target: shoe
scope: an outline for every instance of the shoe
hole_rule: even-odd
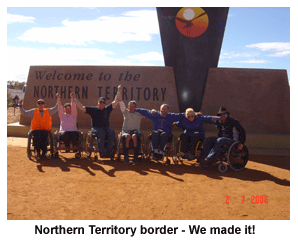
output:
[[[128,157],[125,157],[124,160],[124,164],[130,164]]]
[[[133,162],[135,165],[139,164],[139,162],[138,158],[134,158]]]
[[[103,152],[99,152],[100,158],[105,158],[105,153]]]
[[[110,158],[112,154],[112,150],[107,150],[105,154],[106,159],[107,158]]]
[[[46,151],[42,151],[42,157],[45,157],[46,155]]]
[[[189,153],[185,153],[180,157],[183,159],[188,159],[189,155]]]
[[[195,156],[191,154],[189,154],[187,158],[189,161],[196,159],[195,158]]]
[[[206,158],[204,159],[198,159],[197,162],[198,163],[204,167],[209,167],[213,161],[212,159]]]
[[[163,154],[156,154],[158,155],[157,160],[162,160],[163,158]]]
[[[152,159],[154,160],[158,160],[158,153],[154,153],[154,155]]]

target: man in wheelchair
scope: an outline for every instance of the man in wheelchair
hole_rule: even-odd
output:
[[[36,151],[37,155],[37,157],[40,157],[40,151],[42,151],[42,157],[46,156],[47,148],[47,140],[49,133],[49,132],[52,127],[52,115],[57,112],[58,106],[58,102],[54,107],[47,109],[49,108],[44,108],[45,106],[45,102],[43,99],[39,99],[38,101],[37,99],[37,108],[35,108],[28,110],[24,110],[23,105],[23,103],[22,99],[19,103],[20,110],[22,115],[27,116],[31,118],[31,132],[33,136],[33,145]]]
[[[180,152],[182,152],[183,153],[181,157],[183,159],[187,159],[190,161],[195,159],[196,144],[200,141],[203,142],[203,141],[205,137],[205,128],[203,127],[203,123],[205,123],[214,124],[214,123],[219,117],[199,115],[196,115],[196,114],[192,108],[188,108],[185,113],[185,118],[182,118],[179,122],[175,122],[176,126],[183,129],[185,131],[180,135],[181,147]]]
[[[134,157],[133,162],[134,164],[138,164],[139,162],[138,158],[140,146],[140,139],[141,135],[140,126],[141,120],[143,116],[140,113],[136,112],[136,101],[133,100],[128,103],[128,109],[126,108],[124,102],[122,101],[121,94],[120,97],[121,101],[119,103],[121,111],[123,115],[124,119],[121,135],[121,140],[123,144],[124,163],[129,165],[129,156],[128,158],[129,144],[130,140],[134,141],[133,142],[134,148]]]
[[[151,135],[151,141],[153,149],[154,155],[153,159],[156,160],[162,160],[164,155],[164,151],[166,146],[168,142],[172,139],[173,135],[171,131],[172,124],[177,121],[178,121],[183,118],[185,114],[183,113],[169,113],[169,106],[166,104],[162,104],[160,108],[160,111],[150,110],[139,108],[138,107],[136,111],[143,115],[144,116],[152,120],[154,124],[154,129]]]
[[[219,111],[217,116],[220,116],[220,121],[216,121],[215,124],[219,131],[217,137],[210,137],[206,139],[204,145],[201,157],[197,162],[203,164],[203,166],[208,166],[216,162],[216,158],[217,154],[221,151],[223,146],[226,145],[231,146],[238,138],[239,143],[237,147],[239,151],[242,150],[244,144],[246,139],[246,133],[244,129],[241,125],[237,120],[230,117],[230,114],[225,107],[220,107]],[[239,132],[239,136],[234,136]]]
[[[119,85],[117,94],[113,102],[107,105],[106,106],[106,101],[104,97],[100,97],[98,100],[97,106],[93,106],[85,107],[75,98],[76,103],[78,108],[82,111],[90,115],[91,117],[91,133],[97,136],[97,146],[99,150],[100,156],[102,158],[107,158],[111,157],[113,151],[115,136],[115,131],[109,128],[109,120],[110,114],[113,110],[118,104],[121,90],[121,85]],[[105,140],[107,140],[106,147],[106,151],[105,148]]]

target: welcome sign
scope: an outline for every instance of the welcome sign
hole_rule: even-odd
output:
[[[60,93],[61,97],[62,103],[70,102],[70,92],[75,93],[78,100],[85,106],[97,106],[98,97],[104,97],[107,104],[111,103],[114,99],[117,93],[118,87],[121,84],[123,88],[122,93],[122,98],[126,106],[131,99],[137,101],[137,107],[149,109],[155,109],[159,110],[161,104],[165,103],[169,105],[171,112],[179,112],[179,108],[175,81],[172,67],[156,67],[116,66],[31,66],[29,71],[25,96],[24,99],[24,108],[27,110],[36,107],[36,101],[39,99],[44,99],[46,104],[46,108],[53,107],[56,103],[56,93]],[[123,123],[123,117],[119,107],[116,107],[112,112],[110,118],[110,126],[115,128],[121,128]],[[91,119],[89,115],[78,110],[78,125],[86,127],[91,126]],[[144,118],[141,127],[146,129],[154,127],[151,120]],[[20,124],[29,125],[31,121],[29,117],[21,116]],[[53,125],[59,125],[59,119],[58,114],[53,114]]]

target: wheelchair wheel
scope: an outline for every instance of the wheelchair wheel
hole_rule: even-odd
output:
[[[170,161],[168,157],[169,156],[169,152],[171,153],[172,159],[175,164],[178,160],[177,155],[177,151],[176,146],[177,148],[176,141],[176,140],[174,136],[173,135],[172,141],[171,139],[169,150],[168,149],[167,162],[165,163],[170,164]]]
[[[220,163],[218,166],[218,168],[219,172],[224,173],[227,171],[228,167],[229,166],[224,163]]]
[[[248,149],[244,144],[242,150],[238,150],[237,145],[241,143],[237,142],[234,142],[230,147],[228,151],[228,163],[231,168],[235,171],[239,171],[244,169],[248,161],[249,156]]]
[[[201,155],[203,148],[203,141],[199,140],[196,145],[195,158],[199,158]]]
[[[54,145],[53,136],[51,130],[50,130],[48,134],[48,143],[49,149],[46,150],[50,152],[50,154],[47,154],[47,158],[50,159],[51,159],[51,158],[54,154]]]
[[[27,155],[28,159],[31,159],[32,155],[32,152],[36,151],[34,150],[34,146],[32,151],[32,148],[31,150],[32,142],[33,142],[32,139],[32,134],[31,129],[28,133],[27,148]]]
[[[115,155],[117,151],[118,147],[117,140],[116,136],[114,139],[114,144],[110,159],[111,160],[113,161],[115,159]]]
[[[122,132],[120,132],[117,137],[118,137],[117,141],[118,145],[117,143],[116,153],[117,157],[117,161],[120,161],[121,160],[120,147],[122,150],[121,135]]]
[[[88,132],[85,138],[85,153],[87,157],[90,157],[92,153],[93,147],[93,143],[94,139],[91,132]]]
[[[149,134],[146,141],[145,148],[145,160],[147,161],[151,161],[149,160],[153,159],[153,151],[151,143],[151,138],[150,140],[151,134]]]
[[[176,149],[176,156],[175,160],[173,160],[175,164],[179,164],[178,163],[179,160],[182,164],[182,157],[181,157],[183,153],[179,150],[181,150],[181,142],[180,137],[177,142]]]

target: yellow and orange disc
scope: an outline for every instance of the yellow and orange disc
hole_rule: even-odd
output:
[[[188,37],[197,37],[203,34],[206,30],[208,28],[209,20],[207,13],[201,8],[197,7],[185,7],[181,9],[180,9],[176,16],[176,26],[180,33]]]

